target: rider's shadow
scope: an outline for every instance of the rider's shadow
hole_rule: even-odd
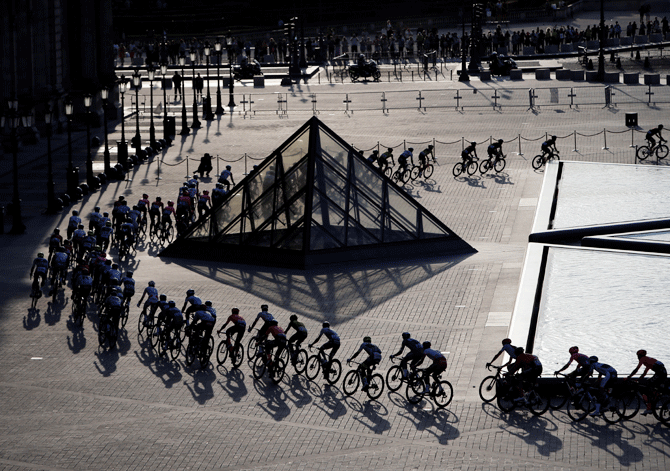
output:
[[[68,335],[67,338],[68,347],[72,352],[73,354],[77,354],[85,348],[86,344],[86,339],[84,335],[84,329],[77,326],[72,332],[72,339]]]
[[[641,463],[644,458],[643,452],[637,447],[632,445],[628,438],[623,437],[623,429],[620,427],[612,427],[606,424],[602,425],[598,423],[588,421],[573,424],[573,431],[590,440],[592,445],[603,450],[619,460],[621,466],[625,467],[629,467],[637,463]],[[616,453],[613,447],[617,447],[621,452]]]
[[[543,456],[549,456],[563,449],[563,443],[561,439],[551,434],[557,430],[557,426],[548,419],[543,417],[530,416],[516,412],[507,414],[501,414],[500,418],[503,422],[500,426],[501,429],[524,440],[530,446],[535,446],[539,454]]]
[[[301,408],[308,404],[312,401],[312,398],[308,391],[310,383],[305,377],[301,375],[295,374],[289,381],[290,392],[296,399],[291,399],[293,403],[296,407]]]
[[[373,432],[376,434],[381,434],[391,428],[391,425],[389,421],[382,416],[388,415],[388,411],[384,405],[374,399],[370,401],[366,401],[362,406],[359,411],[362,416],[353,416],[354,419],[368,427]]]
[[[110,351],[106,351],[99,348],[95,353],[95,354],[99,361],[94,361],[94,365],[100,374],[105,377],[111,376],[111,374],[115,372],[117,368],[117,363],[119,358],[119,354],[116,349]]]
[[[493,179],[494,182],[498,184],[505,184],[514,185],[514,184],[510,179],[508,174],[504,173],[493,173],[489,175],[489,178]]]
[[[40,310],[36,308],[29,308],[28,311],[28,315],[23,317],[23,326],[25,330],[31,330],[38,327],[40,323],[41,318],[40,314]]]
[[[116,348],[121,355],[126,355],[130,349],[131,343],[128,336],[128,332],[123,328],[120,327],[118,333]]]
[[[443,409],[435,409],[431,401],[424,400],[418,404],[411,404],[407,401],[403,411],[400,415],[411,420],[418,431],[430,433],[436,437],[441,444],[448,444],[449,440],[454,440],[460,436],[460,432],[453,424],[458,423],[458,419],[454,414],[447,410]],[[434,409],[427,409],[422,406],[430,404]]]
[[[49,301],[44,316],[44,320],[47,325],[54,326],[59,322],[61,318],[61,314],[63,307],[53,302]],[[57,297],[63,296],[62,291]]]
[[[478,187],[486,190],[486,186],[484,184],[484,180],[479,177],[475,177],[469,176],[463,178],[465,182],[466,181],[468,185],[469,186],[477,188]]]
[[[329,384],[325,384],[319,400],[315,404],[318,408],[324,411],[332,420],[336,420],[343,416],[348,412],[345,404],[338,396],[338,392],[341,396],[341,391],[336,387]]]
[[[192,387],[186,380],[184,383],[193,397],[199,404],[203,405],[213,397],[213,382],[215,381],[216,377],[212,369],[208,368],[204,370],[197,369],[192,375],[193,381]]]
[[[254,382],[257,390],[267,401],[266,403],[259,402],[258,405],[276,421],[281,421],[290,414],[290,409],[285,401],[286,395],[281,387],[271,385],[261,384],[262,379]]]
[[[224,376],[226,380],[225,383],[220,380],[217,381],[223,390],[227,392],[234,402],[240,402],[248,393],[246,385],[244,381],[245,377],[244,373],[238,368],[235,368],[228,371]],[[223,366],[219,366],[219,372],[221,373]]]
[[[440,185],[437,185],[437,182],[433,180],[427,180],[423,182],[421,182],[421,183],[425,191],[430,192],[438,193],[442,193]]]

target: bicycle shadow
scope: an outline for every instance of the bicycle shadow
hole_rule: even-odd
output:
[[[64,303],[62,306],[52,302],[53,301],[48,301],[47,308],[44,314],[44,322],[48,325],[53,326],[60,322],[61,316],[62,311],[68,303]],[[60,298],[62,299],[65,296],[61,290],[57,295],[57,299]]]
[[[225,373],[221,373],[220,369],[226,369],[223,365],[217,366],[217,368],[221,374],[225,377],[226,381],[225,385],[221,380],[216,381],[226,393],[227,392],[231,399],[235,402],[240,402],[248,393],[246,385],[244,381],[245,377],[244,373],[238,368],[233,368]]]
[[[551,434],[551,431],[557,431],[558,427],[549,420],[543,417],[539,417],[528,414],[521,414],[517,411],[513,411],[509,413],[500,413],[498,417],[503,422],[499,427],[508,433],[521,439],[530,446],[534,446],[540,455],[544,456],[548,456],[563,449],[563,443],[561,439]],[[549,428],[549,423],[553,426]]]
[[[288,380],[289,389],[292,395],[296,399],[291,399],[291,401],[297,408],[301,408],[311,403],[312,401],[312,397],[309,393],[309,380],[303,376],[296,373]],[[290,398],[292,396],[286,395]]]
[[[431,401],[423,400],[417,404],[412,404],[405,400],[405,404],[399,415],[411,421],[418,431],[430,433],[437,439],[440,444],[447,445],[450,440],[454,440],[460,436],[460,431],[453,425],[459,422],[458,417],[451,411],[444,409],[437,409]],[[431,408],[426,408],[427,404]]]
[[[93,361],[94,365],[100,374],[104,377],[108,377],[117,370],[117,363],[119,359],[120,355],[116,349],[110,351],[101,349],[103,347],[99,347],[94,354],[97,358],[97,361]]]
[[[192,387],[185,379],[184,384],[194,398],[200,405],[204,405],[208,400],[212,399],[214,395],[213,390],[213,384],[216,378],[213,369],[207,368],[203,370],[199,368],[191,373],[184,369],[185,372],[190,375],[193,381]]]
[[[40,310],[39,308],[32,308],[32,307],[28,309],[28,315],[23,317],[23,328],[26,330],[32,330],[38,327],[41,321]]]
[[[330,419],[335,420],[347,414],[347,408],[344,402],[344,395],[337,387],[326,383],[318,396],[322,400],[314,402],[314,405],[326,413]],[[338,392],[341,397],[340,399],[338,396]]]
[[[72,331],[72,339],[68,334],[67,340],[68,347],[73,354],[77,354],[83,350],[86,346],[87,341],[84,335],[84,331],[83,327],[80,327],[73,323],[70,324],[75,327]]]
[[[279,385],[275,385],[267,376],[264,376],[260,379],[254,381],[254,388],[267,402],[264,404],[260,402],[256,404],[276,421],[281,421],[290,414],[290,409],[286,402],[286,395],[283,389]]]
[[[516,184],[514,183],[510,180],[510,178],[509,174],[501,172],[497,173],[489,173],[485,174],[486,177],[490,179],[495,183],[500,184],[506,184],[512,185]]]
[[[390,430],[391,426],[390,422],[382,416],[388,416],[389,413],[387,408],[377,400],[371,400],[367,401],[363,404],[355,398],[350,396],[345,399],[347,403],[351,402],[350,406],[354,411],[359,413],[360,416],[353,415],[353,419],[369,428],[373,432],[376,434],[381,434],[386,431]]]
[[[574,423],[572,425],[573,432],[590,440],[592,446],[599,448],[608,453],[618,460],[621,465],[627,467],[641,462],[644,458],[644,454],[641,449],[630,444],[629,438],[623,438],[623,429],[619,427],[612,427],[606,424],[604,425],[589,421]],[[621,451],[617,453],[609,448],[613,445]]]

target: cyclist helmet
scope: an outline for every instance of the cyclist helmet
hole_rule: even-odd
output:
[[[411,337],[410,333],[406,332],[402,333],[402,339],[407,339]]]
[[[203,193],[205,195],[209,195],[209,191],[208,190],[204,190]]]
[[[328,321],[324,321],[326,322],[323,322],[322,327],[324,328],[328,328],[330,327],[330,323]]]
[[[637,356],[640,357],[645,356],[647,355],[647,351],[643,349],[637,351]]]
[[[552,135],[551,140],[554,141],[558,138],[557,137],[556,135]]]
[[[132,277],[134,273],[131,271],[127,271],[126,274],[127,277]]]
[[[168,300],[168,306],[171,307],[175,307],[176,305],[176,304],[174,300],[170,300],[169,302]]]
[[[99,206],[95,206],[97,207],[94,207],[94,211],[97,212],[99,212],[101,208]]]
[[[123,201],[125,200],[124,196],[119,196],[118,201]]]
[[[232,311],[231,309],[232,314],[239,314],[239,309],[237,308],[232,308]]]
[[[109,217],[109,213],[107,212],[103,212],[103,217]]]
[[[103,248],[99,245],[96,245],[94,248],[95,251],[100,252],[102,249]]]
[[[524,348],[522,347],[517,347],[514,352],[515,352],[515,355],[520,355],[524,353]]]
[[[106,224],[107,227],[112,227],[112,223],[111,221],[107,221]]]
[[[213,306],[212,305],[212,302],[208,300],[209,301],[205,301],[205,305],[209,307]]]
[[[262,311],[266,311],[268,310],[268,306],[267,304],[263,304],[262,306],[261,304],[261,309]]]
[[[118,264],[114,263],[112,265],[112,269],[116,269],[115,270],[118,268]]]
[[[414,149],[411,147],[410,147],[407,149],[411,152],[413,152]]]
[[[40,252],[37,255],[38,258],[44,258],[44,253]]]
[[[298,318],[297,315],[294,314],[290,316],[290,321],[297,321]]]
[[[576,346],[574,346],[570,348],[569,351],[570,354],[574,354],[579,352],[579,348]]]
[[[60,229],[59,228],[55,228],[54,230],[54,234],[58,234],[60,233]]]
[[[153,287],[155,287],[155,282],[153,281],[149,281],[148,284],[148,286]]]
[[[83,224],[79,224],[78,227],[78,229],[84,229],[84,225]]]
[[[390,153],[393,152],[393,148],[389,148],[386,150]]]
[[[502,340],[502,344],[504,345],[508,344],[511,344],[511,339],[507,338],[506,338]]]
[[[363,338],[363,342],[366,343],[371,343],[371,338],[370,336],[366,336]]]
[[[188,289],[186,293],[188,297],[189,296],[196,294],[194,293],[196,292],[192,289]]]
[[[148,199],[149,195],[148,197],[148,194],[143,194],[142,196],[144,199]]]
[[[73,210],[72,213],[73,216],[78,216],[78,214],[79,214],[77,210]]]
[[[229,165],[227,165],[226,168],[227,170],[231,170],[232,167]]]
[[[428,148],[429,150],[434,148],[434,147],[431,143],[429,146],[428,144]]]
[[[174,202],[172,201],[168,201],[168,206],[173,206],[174,204]]]
[[[162,201],[160,196],[159,196],[157,197],[156,198],[157,203],[158,202]]]
[[[426,341],[422,343],[423,348],[426,349],[430,348],[432,344],[430,343],[432,342]]]
[[[599,360],[597,356],[593,356],[589,357],[589,362],[592,363],[598,362],[598,360]]]
[[[278,321],[276,320],[272,320],[271,322],[270,320],[270,325],[273,326],[278,326]]]
[[[658,128],[661,129],[663,129],[663,125],[661,124],[659,124]]]
[[[498,144],[503,144],[504,142],[504,140],[503,139],[499,139],[498,142]]]
[[[165,294],[161,294],[159,297],[160,300],[163,301],[167,300],[167,296]]]

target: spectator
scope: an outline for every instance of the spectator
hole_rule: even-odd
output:
[[[178,71],[176,71],[172,78],[172,80],[175,90],[175,100],[176,102],[177,98],[178,95],[181,100],[182,96],[182,91],[181,87],[183,81],[181,76]]]

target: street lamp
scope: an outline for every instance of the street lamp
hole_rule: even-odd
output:
[[[215,47],[215,51],[218,57],[217,66],[217,105],[215,113],[220,116],[225,113],[222,107],[221,95],[220,82],[220,65],[222,57],[222,45],[221,40],[217,39],[214,46]]]
[[[107,177],[109,177],[111,171],[110,156],[108,142],[108,124],[106,111],[108,102],[109,92],[109,88],[105,86],[102,88],[101,93],[103,114],[104,132],[104,151],[103,155],[104,161],[104,172]]]
[[[66,183],[67,181],[67,192],[72,201],[75,196],[78,183],[75,178],[72,156],[72,148],[71,125],[74,108],[71,98],[68,97],[65,102],[65,112],[67,121],[68,143],[68,161]]]
[[[164,132],[163,135],[163,139],[167,142],[169,138],[168,128],[167,121],[167,101],[166,88],[167,88],[165,84],[166,76],[168,69],[167,63],[162,63],[160,66],[162,77],[162,84],[164,99],[164,111],[163,128]]]
[[[93,171],[91,147],[90,124],[90,108],[92,104],[92,96],[89,92],[84,95],[84,105],[86,109],[86,117],[87,143],[87,159],[86,164],[87,178],[87,182],[90,188],[92,189],[94,185],[93,178],[94,180]]]
[[[121,164],[124,169],[126,168],[128,156],[128,148],[125,136],[125,116],[124,97],[127,90],[127,81],[124,75],[121,76],[118,82],[119,90],[121,97],[122,123],[121,121],[122,128],[122,132],[121,141],[117,143],[118,152],[117,153],[117,163]]]
[[[22,221],[19,192],[18,179],[18,141],[17,130],[20,123],[18,112],[18,100],[14,99],[8,100],[9,114],[8,119],[12,137],[13,169],[13,198],[12,202],[13,224],[10,234],[23,234],[26,228]],[[29,124],[30,117],[27,115],[25,126]]]
[[[155,136],[155,131],[153,115],[153,81],[155,77],[155,70],[153,66],[149,66],[147,70],[148,76],[150,83],[150,147],[155,148],[156,141]]]
[[[210,60],[211,48],[209,42],[205,42],[204,53],[206,57],[206,67],[207,89],[207,95],[206,100],[203,104],[203,115],[204,119],[209,121],[213,120],[213,115],[211,107],[211,100],[209,78],[209,64]]]
[[[232,61],[233,59],[232,55],[233,48],[232,39],[228,39],[229,42],[227,51],[229,66],[229,100],[228,107],[231,108],[232,113],[232,108],[236,106],[234,99],[234,82]]]
[[[605,0],[600,0],[600,17],[599,40],[599,48],[598,65],[597,80],[603,82],[605,78],[605,68],[604,49],[604,45],[606,36],[605,31],[604,1]]]
[[[181,66],[182,74],[181,100],[182,102],[182,129],[179,135],[186,136],[190,134],[190,130],[187,123],[187,116],[185,100],[185,75],[184,71],[185,61],[185,53],[181,51],[179,59],[179,65]]]
[[[461,72],[459,77],[459,81],[464,82],[469,81],[469,75],[467,70],[466,61],[466,51],[467,51],[465,43],[465,13],[463,8],[461,8],[459,13],[460,13],[462,20],[462,33],[460,45],[461,45],[461,58],[462,62],[461,67]]]
[[[53,113],[50,107],[48,107],[44,116],[46,127],[47,149],[47,159],[48,167],[47,171],[48,175],[47,188],[47,214],[53,214],[57,212],[57,208],[55,194],[55,189],[53,177],[53,169],[52,156],[51,141],[53,129],[52,127]]]
[[[139,124],[139,88],[141,84],[141,77],[138,67],[132,76],[133,85],[135,89],[136,97],[136,134],[133,139],[136,152],[139,159],[141,148],[141,140]]]
[[[190,58],[193,72],[192,77],[193,95],[194,93],[193,104],[193,123],[191,128],[196,129],[200,128],[201,124],[198,118],[198,110],[196,98],[195,75],[195,67],[196,51],[194,47],[190,51]]]

